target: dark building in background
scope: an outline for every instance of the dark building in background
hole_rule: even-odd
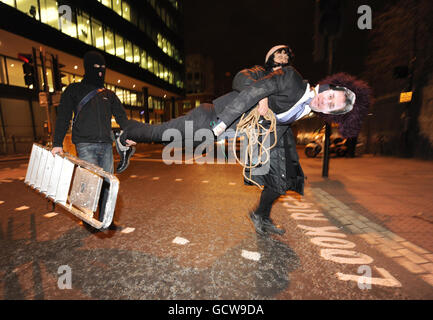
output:
[[[215,85],[214,62],[210,57],[199,54],[187,54],[185,61],[186,74],[185,79],[185,88],[186,98],[179,103],[179,109],[178,114],[183,114],[203,103],[211,103],[215,96]]]
[[[141,121],[153,123],[161,122],[174,115],[176,101],[184,96],[184,67],[183,13],[180,0],[78,0],[74,1],[34,0],[1,0],[0,8],[0,153],[28,152],[33,141],[44,141],[47,128],[55,122],[56,107],[40,107],[38,95],[40,91],[52,92],[63,90],[58,84],[59,77],[64,87],[69,84],[81,80],[84,73],[82,58],[86,51],[97,50],[104,54],[107,63],[106,82],[108,88],[114,91],[125,106],[129,117]],[[35,52],[39,88],[25,81],[23,66],[24,61],[18,58],[19,53],[31,58]],[[60,77],[56,75],[56,60],[60,66]],[[113,128],[117,125],[113,119]]]
[[[384,11],[377,14],[370,37],[369,53],[366,60],[366,67],[363,76],[372,86],[375,96],[375,101],[364,127],[364,133],[367,137],[369,152],[408,157],[416,157],[428,159],[433,159],[433,44],[431,37],[433,30],[433,3],[428,0],[408,0],[391,3]],[[412,92],[412,100],[407,102],[400,102],[401,92]]]

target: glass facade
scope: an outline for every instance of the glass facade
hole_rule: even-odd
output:
[[[108,27],[104,27],[104,38],[103,40],[105,44],[105,51],[110,54],[115,55],[115,42],[114,35],[113,31],[109,28]]]
[[[87,14],[83,13],[77,15],[78,35],[78,39],[86,43],[87,44],[92,45],[91,32],[90,18]]]
[[[72,8],[71,12],[67,12],[59,17],[58,8],[58,3],[54,0],[0,0],[0,1],[10,5],[44,23],[51,26],[72,37],[77,38],[86,43],[129,62],[137,63],[142,68],[146,69],[161,79],[180,88],[184,88],[184,83],[179,73],[172,70],[153,57],[149,56],[144,49],[137,46],[122,35],[118,34],[114,34],[113,30],[99,21],[89,16],[86,12]],[[142,30],[146,32],[159,48],[167,55],[182,64],[183,62],[180,52],[170,41],[152,27],[151,23],[142,17],[133,14],[133,9],[127,1],[123,0],[97,0],[101,3],[114,11],[128,21],[132,22]],[[161,7],[156,1],[148,0],[149,3],[155,10],[167,26],[172,25],[170,15],[167,10]],[[177,1],[169,1],[176,9],[178,6]]]
[[[105,51],[104,39],[104,35],[103,28],[101,23],[94,19],[92,19],[92,41],[95,47],[103,51]]]
[[[41,23],[42,22],[49,25],[54,28],[59,29],[59,23],[58,14],[57,1],[55,0],[40,0],[41,19]]]
[[[23,63],[22,61],[14,58],[4,56],[0,56],[0,84],[10,85],[22,87],[26,87],[24,80],[24,75],[22,67]],[[142,93],[117,86],[116,85],[107,83],[105,87],[115,92],[123,104],[139,107],[142,106],[142,102],[141,97]],[[72,83],[81,81],[82,77],[78,75],[66,72],[61,72],[66,76],[62,78],[62,83],[68,85]],[[46,69],[46,76],[50,90],[53,91],[53,80],[52,69],[49,65]],[[42,87],[44,85],[43,78],[41,76],[40,82]],[[38,66],[40,76],[42,73],[42,68]],[[153,99],[158,99],[157,97],[153,97]],[[67,87],[65,86],[63,90]]]
[[[12,59],[10,58],[6,58],[6,68],[8,83],[9,85],[20,86],[25,86],[24,79],[24,74],[22,68],[23,63],[19,60]]]

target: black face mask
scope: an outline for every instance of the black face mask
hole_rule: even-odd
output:
[[[99,53],[95,51],[88,51],[84,56],[84,64],[85,74],[82,82],[94,85],[98,87],[104,87],[105,77],[105,60],[103,56]],[[99,67],[95,67],[95,64],[99,65]],[[101,71],[101,77],[99,74]]]

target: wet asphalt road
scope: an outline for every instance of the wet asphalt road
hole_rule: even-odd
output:
[[[324,213],[326,220],[301,221],[292,219],[288,208],[305,201],[321,212],[308,187],[302,199],[291,193],[277,201],[272,212],[272,219],[287,230],[283,236],[259,236],[254,231],[247,214],[257,203],[260,193],[259,188],[243,186],[240,165],[203,164],[165,165],[161,160],[161,147],[150,145],[139,148],[128,170],[119,175],[120,187],[114,220],[122,226],[122,230],[91,233],[75,217],[59,207],[54,208],[57,215],[50,217],[44,215],[53,211],[52,204],[40,194],[23,184],[27,161],[0,163],[0,299],[245,299],[249,300],[330,299],[433,299],[432,287],[388,258]],[[336,238],[356,254],[350,259],[338,262],[324,258],[320,246],[312,242],[306,228],[324,227],[331,227]],[[363,275],[359,265],[369,265],[372,277],[388,279],[365,289],[355,280],[344,280],[342,274],[356,276]],[[69,270],[71,288],[61,288],[63,270]],[[356,259],[367,259],[363,262],[353,263]]]

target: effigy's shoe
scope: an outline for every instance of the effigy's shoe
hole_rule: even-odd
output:
[[[254,225],[255,230],[256,232],[257,233],[261,235],[266,235],[267,232],[266,231],[264,228],[264,224],[262,218],[256,214],[255,213],[254,211],[251,211],[249,215]]]
[[[263,226],[265,231],[277,234],[282,235],[285,233],[285,230],[282,228],[274,224],[272,220],[270,218],[267,218],[263,219]]]

